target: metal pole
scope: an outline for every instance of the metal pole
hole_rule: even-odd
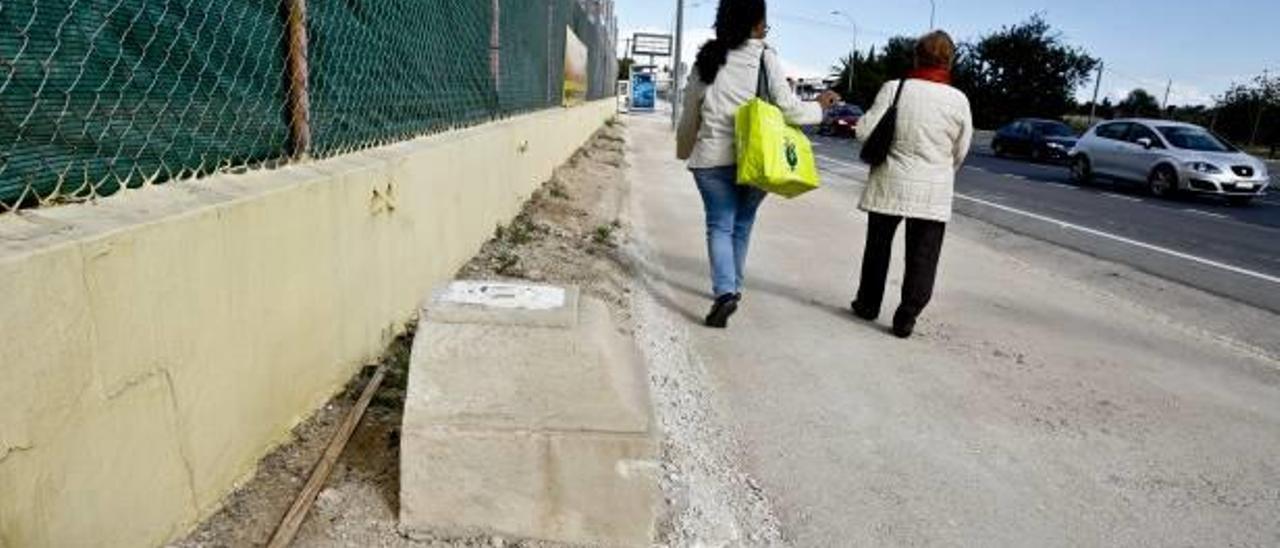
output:
[[[676,30],[674,60],[674,66],[672,72],[672,128],[677,126],[680,114],[680,108],[682,104],[681,73],[683,38],[684,4],[684,0],[676,0]]]
[[[847,13],[840,10],[830,12],[834,15],[839,15],[845,18],[852,26],[853,34],[852,50],[850,54],[849,63],[849,69],[848,90],[851,97],[854,91],[854,87],[856,68],[856,61],[858,30],[857,22]]]
[[[851,49],[849,60],[849,75],[847,89],[851,99],[854,92],[854,73],[856,65],[856,41],[854,45]]]
[[[936,0],[930,0],[931,7],[930,22],[930,30],[936,29]]]
[[[1099,65],[1097,78],[1096,80],[1088,125],[1092,126],[1096,118],[1100,88],[1105,66],[1105,62],[1103,60]]]
[[[287,30],[289,41],[287,53],[287,69],[289,77],[289,110],[290,154],[294,159],[304,157],[309,153],[311,145],[311,136],[309,119],[308,38],[306,27],[306,7],[305,0],[289,0]]]
[[[1255,122],[1251,135],[1249,145],[1255,146],[1265,111],[1267,106],[1267,102],[1270,98],[1268,91],[1269,79],[1269,70],[1265,70],[1263,75],[1262,88],[1263,93],[1260,99],[1260,103],[1257,116]]]
[[[1162,112],[1167,112],[1171,90],[1172,81],[1171,78],[1168,82],[1166,90],[1164,97],[1162,108]]]

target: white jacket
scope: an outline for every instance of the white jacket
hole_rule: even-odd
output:
[[[735,134],[735,117],[739,108],[756,96],[762,52],[769,78],[769,86],[776,105],[780,108],[788,122],[793,125],[810,125],[820,123],[824,114],[818,104],[801,101],[789,87],[775,51],[762,40],[752,39],[729,53],[727,62],[720,70],[714,82],[708,86],[702,82],[695,67],[688,79],[678,132],[687,139],[696,131],[696,142],[688,159],[688,168],[706,168],[736,165]]]
[[[871,170],[869,181],[861,199],[860,210],[882,214],[947,222],[951,217],[955,174],[965,160],[972,140],[973,128],[969,101],[963,93],[951,86],[924,80],[912,79],[906,82],[899,100],[895,138],[887,162]],[[858,139],[864,143],[892,104],[899,80],[885,83],[868,113],[860,119],[856,131]]]

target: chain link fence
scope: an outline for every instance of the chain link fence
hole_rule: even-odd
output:
[[[326,157],[561,104],[567,28],[589,47],[589,100],[611,96],[617,75],[614,57],[616,33],[611,0],[309,0],[0,0],[0,212],[51,203],[83,201],[122,190],[227,171],[264,166],[303,156]]]

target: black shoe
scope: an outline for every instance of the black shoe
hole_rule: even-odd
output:
[[[729,293],[721,296],[717,298],[705,320],[705,325],[709,327],[722,329],[727,327],[729,318],[737,311],[738,305],[741,298],[739,294]]]
[[[899,338],[904,339],[911,337],[913,333],[916,322],[915,318],[908,318],[901,314],[895,314],[891,331],[893,335]]]
[[[851,309],[854,315],[859,318],[868,321],[875,321],[878,317],[879,313],[863,306],[857,301],[853,301],[851,304]]]

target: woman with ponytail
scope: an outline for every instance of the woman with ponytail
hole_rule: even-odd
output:
[[[704,204],[714,303],[705,321],[708,327],[724,328],[741,301],[746,257],[756,213],[767,194],[753,187],[738,185],[736,178],[735,119],[738,109],[756,96],[762,62],[768,78],[767,85],[774,101],[792,125],[811,125],[821,122],[824,109],[829,109],[839,98],[829,90],[815,103],[802,102],[790,88],[776,54],[764,41],[768,31],[765,0],[720,0],[715,25],[716,37],[702,46],[688,80],[677,138],[677,157],[688,162]]]

